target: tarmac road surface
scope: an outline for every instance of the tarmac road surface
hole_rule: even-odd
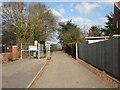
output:
[[[25,59],[21,60],[18,60],[7,64],[3,64],[2,67],[2,88],[27,88],[27,87],[31,82],[33,79],[37,74],[45,63],[46,61],[46,59]]]
[[[102,79],[96,75],[92,72],[90,71],[85,67],[76,61],[68,55],[66,53],[59,51],[55,52],[53,52],[51,61],[49,63],[46,67],[42,75],[36,80],[34,85],[30,88],[113,88],[117,87],[111,82],[109,82],[107,81]]]

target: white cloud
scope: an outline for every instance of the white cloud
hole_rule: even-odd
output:
[[[75,17],[73,18],[60,18],[62,19],[58,22],[67,22],[67,21],[72,19],[72,23],[73,23],[77,25],[84,30],[89,30],[90,27],[94,25],[99,26],[103,26],[105,22],[107,19],[105,18],[104,17],[99,19],[101,21],[92,21],[91,19],[79,17]]]
[[[96,25],[104,26],[105,21],[106,21],[108,20],[104,17],[99,19],[100,20],[94,21],[88,18],[79,17],[75,17],[65,18],[63,17],[62,13],[64,13],[64,9],[63,12],[61,9],[61,12],[56,11],[55,9],[51,9],[52,13],[56,16],[59,17],[59,20],[57,21],[62,22],[67,22],[67,21],[72,19],[72,23],[76,24],[77,25],[81,28],[85,30],[88,30],[91,26]],[[93,7],[97,7],[99,6],[95,3],[90,4],[92,5],[88,5],[88,3],[83,3],[89,6],[88,7],[86,6],[87,7],[86,10],[87,8],[86,12],[83,14],[87,14],[91,12],[92,9],[93,11]],[[89,7],[92,7],[91,10],[87,9]],[[81,11],[85,11],[85,9],[81,9],[83,10]],[[70,9],[71,11],[74,9]],[[81,8],[83,8],[82,6]]]
[[[107,17],[103,17],[98,20],[101,20],[103,22],[108,22],[108,18]]]
[[[0,21],[1,19],[2,13],[2,9],[1,6],[2,8],[2,3],[0,3]]]
[[[73,23],[77,24],[78,25],[82,28],[86,28],[85,27],[89,28],[93,25],[95,24],[92,22],[92,20],[85,18],[79,17],[75,17],[77,18],[73,18]]]
[[[106,17],[102,17],[100,18],[99,18],[97,23],[100,24],[98,25],[104,27],[106,22],[108,22],[108,18]]]
[[[60,18],[62,19],[58,22],[65,22],[71,19],[65,18]]]
[[[54,15],[58,17],[63,17],[61,16],[63,15],[54,9],[49,9],[52,11],[53,15]]]
[[[114,5],[114,2],[98,2],[99,4],[104,5]]]
[[[58,8],[60,13],[62,14],[65,13],[65,9],[62,7],[65,5],[61,4],[56,7]]]
[[[58,32],[54,32],[50,34],[47,39],[47,42],[54,44],[57,44],[59,41],[58,36],[59,36]]]
[[[63,13],[61,14],[65,13],[65,9],[64,8],[60,8],[60,13]]]
[[[86,15],[90,14],[93,10],[94,8],[99,7],[101,7],[96,3],[89,3],[83,2],[85,3],[77,4],[75,8],[81,13],[81,14]]]
[[[100,9],[103,10],[104,8],[103,9],[104,6],[107,7],[113,6],[114,8],[114,2],[98,2],[99,5],[101,5]]]
[[[92,23],[91,20],[85,18],[77,17],[78,18],[73,18],[73,22],[74,21],[77,23],[81,23],[85,24]]]
[[[72,23],[73,23],[77,25],[81,28],[85,27],[89,28],[93,25],[95,24],[92,22],[92,20],[85,18],[79,17],[75,17],[73,18],[60,18],[62,19],[58,22],[66,22],[72,19]]]

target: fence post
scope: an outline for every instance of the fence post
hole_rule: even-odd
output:
[[[43,58],[44,54],[44,53],[43,49],[43,47],[44,49],[43,44],[41,44],[41,55]]]
[[[21,45],[21,57],[20,57],[22,60],[22,42]]]
[[[78,44],[76,42],[76,59],[78,59]]]
[[[47,44],[46,47],[46,56],[47,60],[51,59],[50,52],[50,44]]]
[[[38,59],[40,59],[40,43],[38,43]]]

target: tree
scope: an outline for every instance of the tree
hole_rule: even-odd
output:
[[[4,4],[3,2],[2,9],[3,14],[2,12],[2,18],[3,32],[3,41],[7,41],[7,38],[9,38],[11,42],[12,39],[17,41],[17,43],[19,43],[24,40],[24,33],[23,35],[24,30],[25,22],[24,24],[25,16],[24,14],[25,10],[25,4],[22,2],[5,2]],[[15,43],[14,41],[12,44]]]
[[[89,31],[88,36],[94,37],[101,36],[101,31],[99,27],[95,26],[91,26],[90,30]]]
[[[82,35],[82,32],[79,27],[78,28],[75,24],[71,23],[71,19],[70,21],[67,21],[67,23],[60,23],[61,29],[59,30],[60,32],[60,37],[62,42],[63,40],[63,44],[70,45],[75,44],[75,43],[83,41],[83,37],[79,37]]]
[[[111,14],[106,16],[108,21],[107,20],[105,28],[102,29],[103,35],[106,36],[111,36],[115,34],[115,28],[113,24],[113,16],[114,16],[111,12]]]
[[[17,37],[13,30],[11,29],[13,28],[10,24],[10,27],[8,24],[7,26],[2,28],[3,32],[2,30],[2,43],[8,45],[16,44],[17,42],[16,41],[16,37]]]
[[[36,3],[38,4],[31,4],[29,7],[29,12],[28,21],[29,21],[32,32],[31,35],[32,35],[34,40],[35,40],[42,41],[40,40],[45,41],[49,34],[55,29],[56,25],[57,18],[54,16],[53,15],[49,8],[48,8],[44,5],[40,3]]]
[[[57,20],[55,16],[54,17],[51,11],[51,10],[44,5],[40,3],[33,3],[28,5],[30,6],[26,6],[26,4],[22,2],[5,2],[7,3],[3,3],[2,10],[3,12],[2,17],[3,29],[3,33],[4,41],[7,41],[7,34],[9,34],[8,37],[10,40],[8,41],[11,41],[14,37],[14,41],[18,41],[13,43],[15,43],[19,45],[23,42],[27,43],[32,42],[35,40],[41,41],[45,41],[49,34],[55,29]],[[8,42],[3,42],[6,43]]]

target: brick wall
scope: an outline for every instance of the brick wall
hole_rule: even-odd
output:
[[[115,4],[114,6],[114,24],[116,28],[116,34],[120,34],[120,8],[118,8]],[[119,3],[120,5],[120,2]]]

